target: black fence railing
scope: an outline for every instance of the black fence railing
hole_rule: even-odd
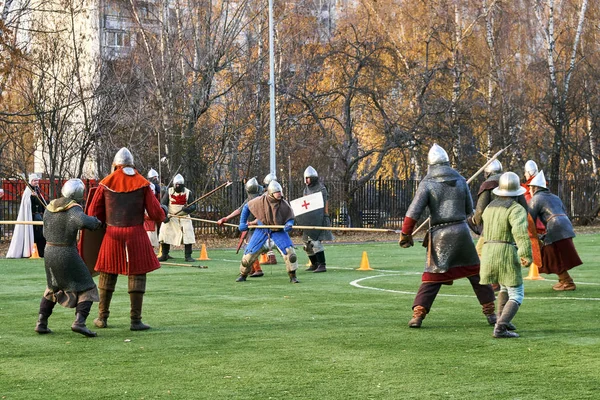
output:
[[[386,180],[381,179],[369,181],[359,188],[353,180],[346,189],[354,193],[350,199],[345,198],[345,183],[340,181],[325,181],[329,194],[329,212],[334,226],[400,229],[405,214],[417,188],[419,181],[413,180]],[[575,224],[589,224],[593,222],[600,209],[599,195],[600,191],[600,181],[591,180],[564,180],[548,182],[550,190],[561,198],[566,208],[566,212]],[[215,193],[199,203],[196,211],[193,216],[202,219],[215,221],[239,207],[243,202],[246,196],[243,182],[234,182],[233,184]],[[20,206],[21,196],[25,188],[24,182],[5,180],[2,186],[6,194],[0,201],[0,220],[16,220]],[[234,228],[224,228],[212,223],[194,221],[194,226],[197,234],[214,234],[232,236],[238,234]],[[283,180],[282,184],[287,199],[301,198],[304,187],[301,182],[289,184]],[[44,180],[40,183],[42,191],[50,199],[59,197],[62,181],[57,181],[52,191],[50,181]],[[0,238],[6,240],[12,236],[14,225],[0,225]],[[475,202],[480,181],[471,183],[472,196]],[[219,186],[222,182],[216,182],[205,189],[207,192]],[[97,185],[96,180],[84,181],[89,188]],[[190,187],[197,198],[203,193]]]

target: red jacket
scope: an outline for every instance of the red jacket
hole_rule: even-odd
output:
[[[156,222],[164,220],[165,216],[164,212],[149,186],[149,182],[137,172],[133,175],[126,175],[121,167],[101,181],[88,210],[89,215],[96,216],[104,223],[108,221],[106,231],[95,267],[96,271],[114,274],[131,275],[144,274],[160,268],[160,265],[143,226],[144,212],[146,210],[150,218]],[[110,200],[115,196],[122,196],[126,199],[131,198],[137,198],[140,203],[116,202]],[[123,213],[126,221],[140,221],[127,223],[115,223],[113,222],[123,220]]]

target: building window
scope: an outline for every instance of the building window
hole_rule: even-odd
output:
[[[106,31],[105,34],[105,43],[107,47],[130,47],[130,37],[128,32],[120,31]]]

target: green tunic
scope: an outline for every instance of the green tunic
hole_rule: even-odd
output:
[[[511,198],[501,197],[492,201],[485,210],[482,217],[484,222],[483,237],[485,241],[482,251],[480,271],[480,284],[499,283],[506,286],[520,286],[523,282],[521,270],[520,258],[526,258],[529,265],[532,260],[532,251],[527,229],[528,225],[527,218],[527,210]]]

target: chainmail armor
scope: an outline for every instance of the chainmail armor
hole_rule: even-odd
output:
[[[546,234],[543,242],[547,245],[563,239],[572,238],[576,236],[563,204],[559,197],[551,193],[547,190],[541,189],[534,194],[529,204],[530,213],[534,220],[538,217],[546,227]]]
[[[316,210],[309,214],[311,218],[307,220],[306,215],[303,215],[302,224],[313,226],[330,226],[330,222],[326,221],[325,212],[324,214],[325,209],[323,208],[318,211]],[[308,242],[309,238],[315,241],[333,241],[334,237],[331,231],[319,230],[303,230],[303,242]],[[324,206],[328,200],[328,192],[324,185],[320,183],[317,178],[317,180],[304,188],[303,195],[305,196],[320,192],[322,193]]]
[[[59,246],[47,245],[44,258],[48,288],[56,292],[60,290],[67,292],[83,292],[96,286],[87,267],[81,258],[77,250],[77,234],[79,230],[85,228],[93,230],[99,227],[101,223],[97,218],[86,215],[80,206],[73,206],[63,211],[51,212],[51,206],[44,215],[44,234],[48,242],[59,244]],[[73,200],[61,197],[50,204],[68,203]]]
[[[426,264],[425,271],[431,273],[444,273],[454,267],[479,265],[479,261],[466,219],[473,211],[472,198],[465,179],[448,165],[431,165],[428,173],[419,185],[415,196],[407,211],[406,216],[418,221],[426,208],[429,210],[431,219],[429,244],[431,247],[426,258]]]

